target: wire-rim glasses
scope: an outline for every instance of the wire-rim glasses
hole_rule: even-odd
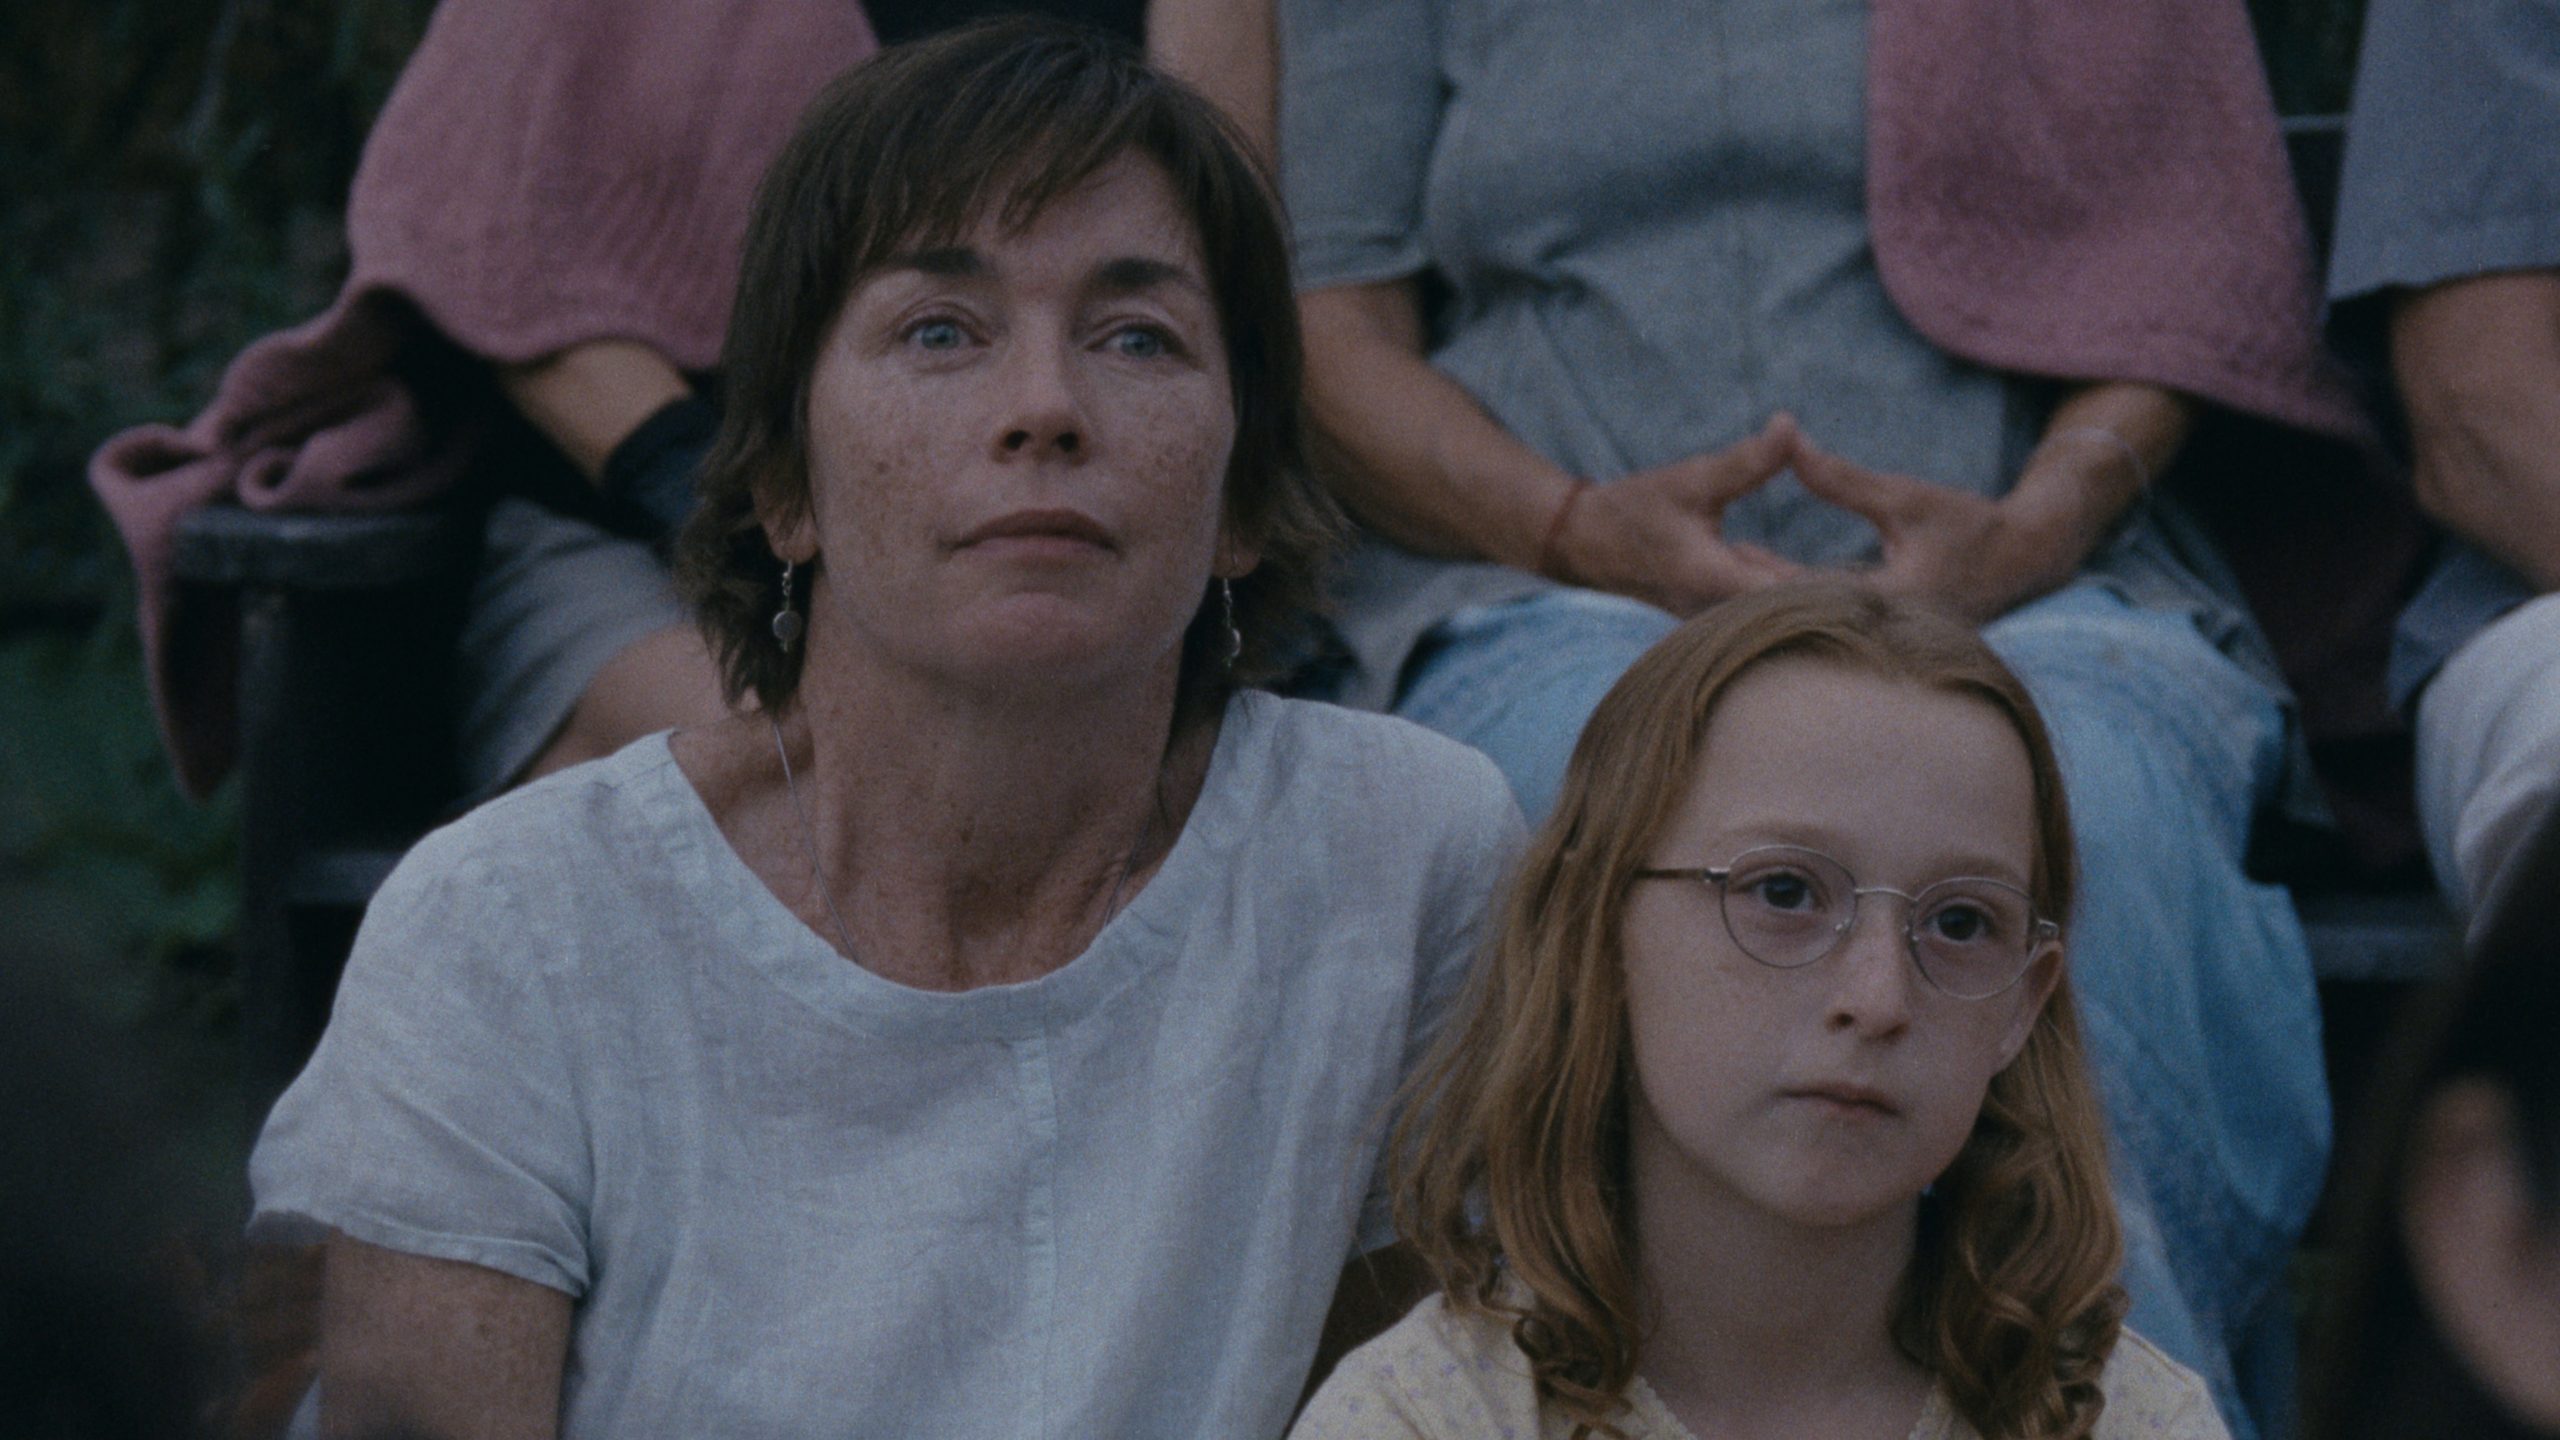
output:
[[[1881,886],[1860,887],[1844,864],[1821,852],[1798,846],[1772,845],[1747,848],[1722,867],[1646,868],[1633,873],[1637,880],[1687,880],[1713,888],[1727,933],[1744,954],[1767,967],[1792,970],[1813,964],[1836,952],[1855,928],[1859,900],[1868,895],[1891,895],[1907,902],[1903,930],[1907,950],[1921,974],[1936,989],[1958,999],[1986,999],[2011,989],[2025,974],[2041,949],[2061,935],[2057,922],[2035,915],[2031,896],[2014,884],[1988,877],[1954,877],[1934,882],[1915,894]]]

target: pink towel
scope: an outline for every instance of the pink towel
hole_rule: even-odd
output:
[[[721,344],[754,187],[818,88],[877,47],[857,0],[444,0],[370,135],[349,203],[351,275],[332,308],[302,327],[260,339],[232,362],[209,408],[184,428],[148,425],[112,438],[92,459],[89,479],[119,528],[137,570],[146,671],[180,784],[201,797],[233,763],[232,639],[221,625],[190,623],[171,568],[176,522],[191,509],[227,496],[256,509],[353,510],[408,506],[448,486],[469,460],[476,428],[467,415],[425,420],[410,380],[427,348],[449,343],[494,361],[528,360],[590,338],[638,339],[689,369],[712,365]]]
[[[1887,289],[1913,326],[1945,349],[1988,367],[2051,377],[2148,380],[2283,424],[2360,442],[2372,434],[2346,380],[2319,344],[2319,289],[2282,141],[2247,14],[2240,0],[2153,0],[2122,5],[2081,0],[1875,0],[1871,22],[1868,191],[1873,244]]]

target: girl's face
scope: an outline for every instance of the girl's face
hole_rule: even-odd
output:
[[[1634,885],[1622,926],[1636,1087],[1631,1140],[1636,1165],[1712,1206],[1737,1206],[1805,1227],[1849,1226],[1906,1212],[1962,1149],[1993,1077],[2016,1056],[2059,975],[2060,949],[2046,943],[2019,984],[1987,999],[1959,1000],[1932,987],[1916,966],[1905,937],[1906,902],[1886,894],[1862,897],[1853,930],[1829,956],[1796,969],[1774,969],[1741,951],[1727,931],[1713,885],[1660,879]],[[1823,661],[1793,659],[1764,663],[1734,682],[1717,706],[1696,775],[1645,862],[1650,867],[1721,867],[1752,846],[1794,845],[1841,861],[1860,887],[1882,886],[1912,894],[1950,877],[1990,877],[2028,890],[2036,829],[2032,777],[2024,741],[1992,705]]]
[[[1049,689],[1123,671],[1172,671],[1181,636],[1213,575],[1240,576],[1254,560],[1223,528],[1223,488],[1236,428],[1218,312],[1195,233],[1159,166],[1126,155],[1044,208],[1019,234],[999,226],[996,205],[953,245],[901,255],[858,282],[820,351],[808,398],[812,506],[798,524],[779,527],[776,552],[789,559],[826,558],[812,617],[811,658],[842,644],[922,669]]]

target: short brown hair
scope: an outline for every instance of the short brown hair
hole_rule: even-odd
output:
[[[1397,1218],[1455,1308],[1507,1316],[1542,1394],[1565,1406],[1583,1433],[1606,1432],[1637,1367],[1640,1332],[1626,1166],[1632,1076],[1620,931],[1633,878],[1687,790],[1718,701],[1742,675],[1780,658],[1811,658],[1989,703],[2016,729],[2029,755],[2036,809],[2030,891],[2038,914],[2067,916],[2074,888],[2073,847],[2058,761],[2026,690],[1968,626],[1835,580],[1773,589],[1710,609],[1646,652],[1601,702],[1573,752],[1559,800],[1523,859],[1489,955],[1431,1057],[1407,1089],[1397,1130]],[[1958,1411],[1988,1440],[2087,1435],[2102,1403],[2097,1381],[2117,1335],[2125,1299],[2114,1278],[2122,1247],[2106,1179],[2104,1122],[2086,1073],[2067,975],[2048,998],[2019,1056],[1993,1079],[1971,1136],[1924,1208],[1921,1242],[1895,1302],[1895,1340],[1938,1379]],[[1527,1298],[1506,1291],[1505,1269]]]
[[[1321,566],[1343,530],[1339,512],[1307,472],[1301,398],[1302,346],[1278,201],[1249,146],[1207,99],[1147,66],[1133,47],[1103,33],[1046,20],[997,19],[882,53],[834,81],[813,104],[758,190],[723,358],[723,423],[698,476],[701,504],[676,541],[678,582],[719,659],[731,701],[752,692],[769,711],[783,707],[797,689],[802,653],[775,645],[768,626],[779,601],[779,566],[758,518],[758,501],[795,516],[809,504],[807,409],[810,380],[827,332],[860,279],[902,251],[951,243],[987,214],[1015,233],[1122,155],[1135,153],[1159,166],[1197,235],[1222,330],[1237,430],[1224,490],[1229,533],[1259,551],[1260,565],[1232,587],[1244,652],[1229,670],[1224,618],[1211,585],[1183,640],[1179,705],[1186,716],[1203,715],[1239,681],[1270,673],[1291,622],[1314,608]]]

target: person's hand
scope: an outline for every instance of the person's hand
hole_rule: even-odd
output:
[[[2060,586],[2076,571],[2094,537],[2084,541],[2037,511],[2026,481],[2008,498],[1998,501],[1905,475],[1871,469],[1826,451],[1799,434],[1790,457],[1797,479],[1817,498],[1869,520],[1881,535],[1882,559],[1860,577],[1883,593],[1930,602],[1979,624]]]
[[[1802,568],[1760,547],[1728,541],[1720,528],[1726,508],[1788,467],[1799,435],[1791,418],[1781,413],[1756,434],[1722,450],[1691,457],[1592,486],[1578,497],[1552,544],[1552,578],[1632,597],[1684,616],[1726,598],[1798,576]]]

